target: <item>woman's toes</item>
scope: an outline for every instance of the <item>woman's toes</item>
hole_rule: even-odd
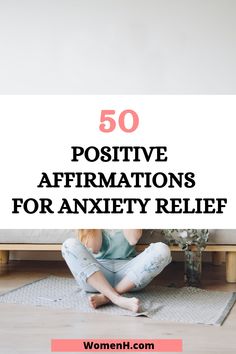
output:
[[[91,305],[94,309],[106,304],[109,302],[109,299],[105,297],[105,296],[101,294],[96,294],[98,295],[94,295],[90,296],[89,301]]]
[[[96,298],[95,300],[94,296],[90,296],[89,301],[90,305],[92,308],[96,308]]]

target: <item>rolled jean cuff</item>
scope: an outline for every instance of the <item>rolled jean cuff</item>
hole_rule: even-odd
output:
[[[95,263],[92,263],[82,269],[80,272],[80,276],[82,280],[86,282],[89,277],[95,273],[95,272],[100,271],[100,270],[99,266]]]
[[[140,279],[135,273],[135,272],[131,270],[131,271],[128,272],[126,276],[127,276],[127,278],[136,286],[134,287],[138,287],[141,286]]]

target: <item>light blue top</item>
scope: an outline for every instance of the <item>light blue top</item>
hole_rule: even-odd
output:
[[[124,238],[123,230],[113,229],[103,229],[102,232],[102,245],[100,250],[99,253],[93,255],[97,258],[100,259],[126,259],[134,257],[136,253],[134,246],[131,246],[125,237]]]

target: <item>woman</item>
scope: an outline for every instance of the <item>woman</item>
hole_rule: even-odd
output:
[[[69,238],[63,243],[62,250],[62,254],[78,284],[81,288],[88,292],[98,292],[99,294],[91,295],[89,299],[90,305],[94,308],[104,305],[111,302],[123,308],[136,312],[140,312],[140,301],[135,297],[129,298],[121,295],[127,292],[141,290],[171,262],[170,250],[168,246],[161,242],[153,243],[140,254],[136,256],[134,247],[142,236],[142,230],[138,229],[126,229],[122,230],[102,229],[82,229],[76,231],[78,238]]]

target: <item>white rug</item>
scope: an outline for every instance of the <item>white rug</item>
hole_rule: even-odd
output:
[[[73,309],[80,312],[93,313],[104,313],[112,315],[145,316],[160,321],[167,321],[196,324],[221,325],[229,313],[236,299],[236,293],[231,293],[219,291],[208,291],[195,288],[191,288],[185,287],[181,288],[159,287],[144,290],[140,292],[136,292],[135,296],[141,300],[143,312],[138,314],[123,309],[111,304],[107,305],[95,310],[88,305],[88,294],[80,289],[73,278],[69,278],[54,276],[49,277],[35,281],[0,295],[0,303],[11,303],[40,306],[44,306],[63,309]],[[135,295],[132,293],[125,295],[131,297]]]

